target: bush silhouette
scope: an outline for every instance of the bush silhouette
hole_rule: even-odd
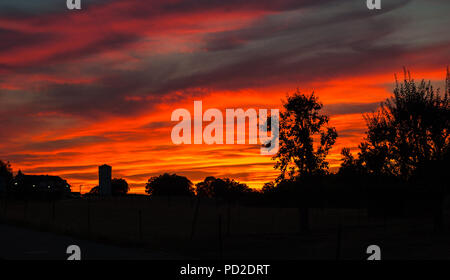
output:
[[[196,184],[196,191],[197,195],[201,197],[216,198],[220,198],[228,200],[235,200],[241,198],[250,193],[252,193],[253,190],[246,185],[230,179],[226,178],[222,179],[213,177],[207,177],[204,181]]]

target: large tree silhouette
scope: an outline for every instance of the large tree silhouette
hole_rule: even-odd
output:
[[[127,194],[129,190],[129,186],[126,180],[121,178],[113,178],[111,182],[111,190],[113,195],[116,196],[120,196],[125,195]]]
[[[360,145],[359,158],[355,160],[346,155],[347,161],[342,165],[348,169],[350,163],[363,168],[369,173],[380,175],[394,175],[407,179],[411,177],[418,168],[422,168],[432,162],[442,162],[449,156],[449,144],[450,112],[449,108],[450,78],[447,70],[446,88],[444,93],[434,89],[430,82],[423,81],[416,83],[411,77],[405,70],[405,79],[401,84],[397,82],[392,97],[386,100],[376,112],[364,116],[368,127],[364,141]]]
[[[149,195],[156,196],[162,195],[173,196],[185,195],[189,196],[194,194],[193,184],[188,178],[174,174],[165,173],[165,174],[157,176],[151,177],[148,181],[146,187],[146,191]]]
[[[281,173],[277,180],[278,182],[285,179],[291,179],[300,176],[304,176],[322,174],[326,173],[328,166],[326,159],[327,154],[337,138],[337,133],[335,127],[328,127],[329,118],[320,112],[323,106],[313,92],[311,95],[303,95],[298,89],[293,95],[287,97],[287,101],[283,104],[284,110],[280,113],[279,152],[273,157],[276,161],[275,168],[280,170]]]

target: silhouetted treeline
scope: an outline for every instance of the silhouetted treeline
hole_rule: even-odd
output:
[[[213,198],[228,201],[235,201],[239,199],[243,199],[257,192],[247,186],[247,185],[228,178],[223,178],[207,177],[205,180],[194,185],[187,177],[166,173],[161,175],[152,177],[149,180],[146,186],[146,191],[149,195],[154,196],[196,196],[206,198]]]
[[[335,127],[329,126],[329,117],[321,112],[323,107],[314,93],[306,95],[297,90],[293,95],[288,95],[280,113],[279,152],[273,157],[276,169],[280,171],[280,176],[273,182],[266,183],[261,190],[251,189],[246,185],[232,179],[208,177],[195,185],[186,177],[167,173],[149,178],[146,187],[146,193],[151,196],[195,196],[226,201],[243,201],[254,204],[283,206],[288,207],[344,207],[367,208],[379,214],[402,214],[407,205],[437,213],[442,209],[444,199],[448,192],[450,139],[449,138],[449,113],[450,75],[447,70],[446,85],[444,92],[434,88],[429,81],[415,82],[405,69],[405,77],[401,84],[397,81],[392,95],[374,112],[364,115],[367,126],[365,137],[358,147],[342,149],[342,163],[337,174],[329,173],[326,157],[338,137]],[[13,176],[10,164],[0,162],[0,185],[5,190],[14,190],[14,184],[19,182]],[[123,179],[113,179],[113,193],[124,196],[128,191],[128,183]],[[90,194],[98,192],[95,187]]]

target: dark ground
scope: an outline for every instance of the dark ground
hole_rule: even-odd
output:
[[[187,198],[158,199],[145,197],[124,197],[88,201],[83,199],[58,201],[54,203],[47,201],[1,201],[0,211],[3,222],[20,227],[0,225],[0,259],[65,259],[67,246],[73,244],[80,246],[85,259],[175,259],[181,258],[220,259],[273,259],[277,260],[292,259],[367,259],[366,249],[370,245],[380,245],[383,259],[450,259],[450,211],[445,211],[445,225],[443,231],[435,231],[432,217],[369,217],[367,209],[325,209],[313,208],[309,210],[310,232],[299,234],[299,211],[294,208],[253,207],[237,204],[218,204],[214,201],[203,201],[198,208],[197,220],[194,224],[196,200]]]
[[[93,241],[84,240],[58,234],[27,229],[19,227],[0,224],[0,259],[5,260],[66,260],[69,256],[66,252],[67,247],[71,245],[76,245],[80,247],[81,251],[81,258],[84,260],[116,260],[123,259],[130,260],[135,259],[152,260],[179,259],[180,257],[172,254],[172,255],[166,253],[137,248],[126,248],[112,245],[108,245]]]

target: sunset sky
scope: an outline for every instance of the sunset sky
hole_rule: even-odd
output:
[[[270,156],[260,156],[258,145],[173,145],[170,136],[172,128],[171,112],[179,107],[193,111],[194,100],[202,100],[204,109],[217,108],[225,112],[225,108],[281,108],[281,100],[298,88],[305,93],[315,91],[340,136],[328,159],[333,169],[340,165],[340,149],[346,146],[356,150],[365,130],[362,114],[374,110],[392,91],[395,72],[402,78],[402,66],[408,67],[416,79],[426,78],[442,88],[447,66],[450,62],[450,0],[382,0],[382,10],[368,10],[364,0],[82,0],[82,11],[69,11],[64,0],[0,0],[0,159],[11,162],[15,173],[20,169],[26,174],[45,174],[58,175],[68,180],[76,192],[82,184],[84,193],[97,184],[98,166],[105,163],[113,166],[113,177],[125,178],[130,184],[133,192],[142,192],[149,177],[166,172],[177,173],[197,182],[208,176],[230,177],[258,188],[277,176]]]

